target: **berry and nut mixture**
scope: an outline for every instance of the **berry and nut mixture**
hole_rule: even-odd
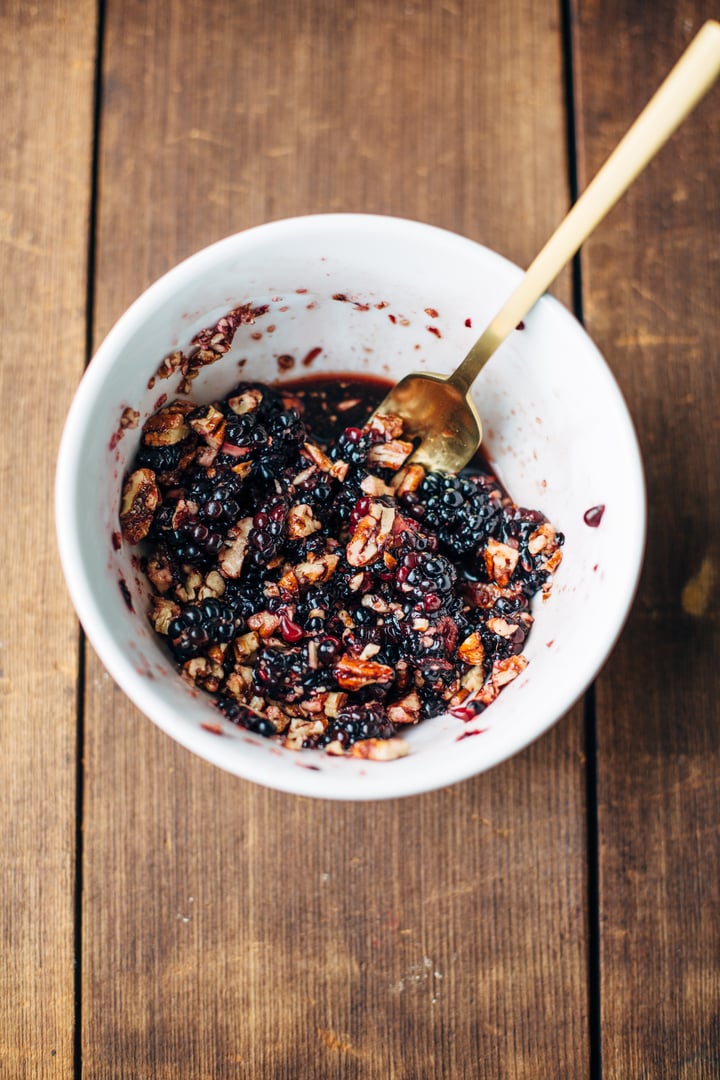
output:
[[[174,400],[145,421],[139,449],[124,486],[120,518],[123,535],[131,545],[144,541],[143,567],[154,589],[150,622],[165,639],[185,679],[212,695],[226,719],[294,749],[320,747],[328,752],[384,760],[404,756],[408,746],[398,735],[405,727],[447,710],[467,721],[479,714],[528,664],[521,651],[532,624],[531,596],[547,589],[560,560],[563,538],[540,512],[516,507],[480,460],[459,476],[427,473],[421,466],[405,463],[412,450],[397,416],[367,418],[388,387],[378,380],[337,378],[274,386],[244,382],[223,400],[199,407],[188,400]]]

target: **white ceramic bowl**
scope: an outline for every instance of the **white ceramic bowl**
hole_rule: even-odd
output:
[[[221,718],[208,699],[185,684],[145,617],[148,590],[133,550],[123,543],[117,551],[118,509],[123,475],[138,446],[139,427],[116,437],[125,408],[139,411],[140,426],[163,394],[174,395],[178,376],[147,386],[163,358],[239,303],[267,304],[270,311],[253,326],[240,326],[229,354],[203,371],[193,386],[193,397],[202,402],[224,394],[241,379],[278,380],[277,356],[288,353],[299,359],[321,348],[311,372],[365,372],[395,378],[417,368],[447,373],[456,365],[516,283],[522,271],[490,250],[454,234],[416,222],[366,215],[320,215],[271,223],[228,238],[192,256],[155,283],[123,315],[99,349],[79,387],[64,432],[57,469],[56,512],[61,558],[71,596],[90,641],[113,678],[140,710],[182,745],[232,773],[287,792],[337,799],[373,799],[409,795],[447,785],[487,769],[524,747],[563,715],[588,686],[607,657],[627,616],[640,571],[645,531],[645,498],[641,461],[633,427],[621,394],[600,353],[571,314],[552,298],[543,298],[483,371],[473,390],[484,424],[486,450],[516,503],[542,510],[567,538],[550,600],[534,602],[536,621],[525,651],[530,665],[473,724],[443,715],[409,730],[410,756],[387,764],[328,757],[317,751],[293,752],[223,721],[221,737],[202,726],[217,726]],[[584,523],[585,511],[600,504],[606,507],[599,528]],[[485,732],[476,738],[458,738],[480,726]],[[287,377],[305,372],[300,364]]]

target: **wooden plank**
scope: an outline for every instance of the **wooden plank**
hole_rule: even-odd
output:
[[[273,793],[224,775],[175,746],[134,711],[91,656],[88,669],[83,988],[84,1064],[87,1077],[387,1077],[476,1076],[526,1078],[584,1075],[587,1067],[584,778],[580,716],[575,712],[535,746],[487,776],[436,794],[382,805],[327,804]],[[557,17],[522,3],[391,3],[159,4],[150,9],[139,1],[108,4],[98,276],[98,328],[104,330],[148,281],[191,250],[227,233],[272,217],[331,209],[362,209],[424,218],[484,240],[517,260],[527,260],[560,216],[567,200],[560,41]]]
[[[0,564],[8,577],[0,595],[0,948],[0,1074],[10,1078],[73,1075],[74,935],[77,628],[57,560],[52,505],[55,456],[63,419],[83,367],[85,348],[85,294],[92,145],[92,110],[95,45],[95,4],[59,2],[31,6],[18,2],[3,5],[0,14],[0,259],[0,395],[6,416],[0,432]]]
[[[720,1071],[720,918],[720,864],[717,840],[720,815],[720,743],[718,737],[718,607],[720,508],[717,357],[720,351],[720,262],[716,243],[720,224],[719,93],[717,87],[588,245],[583,256],[585,321],[614,369],[635,418],[645,458],[650,512],[646,567],[634,613],[618,649],[599,682],[597,700],[603,1061],[605,1077],[716,1077]],[[580,2],[576,6],[579,98],[582,103],[579,156],[584,180],[595,170],[707,16],[710,4],[661,2],[646,11],[639,5]]]

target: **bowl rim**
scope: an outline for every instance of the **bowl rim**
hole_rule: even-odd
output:
[[[174,711],[147,679],[137,673],[134,662],[115,641],[97,601],[80,555],[80,533],[75,509],[81,496],[82,428],[100,393],[107,373],[137,328],[165,300],[204,269],[274,233],[299,234],[326,229],[364,230],[371,226],[439,238],[482,253],[519,279],[523,271],[508,259],[484,245],[451,231],[416,220],[376,214],[345,213],[305,215],[275,220],[233,234],[204,247],[172,267],[143,291],[116,321],[92,357],[77,388],[65,422],[58,453],[55,487],[56,533],[62,568],[70,596],[85,632],[103,665],[137,708],[171,738],[205,760],[237,776],[286,793],[335,800],[362,801],[410,796],[449,786],[484,772],[519,752],[552,727],[581,698],[607,660],[621,634],[637,592],[646,542],[647,502],[641,454],[632,418],[609,364],[572,312],[555,298],[545,294],[537,304],[555,310],[575,324],[616,402],[617,413],[625,422],[627,441],[633,452],[626,464],[626,484],[632,488],[637,507],[636,526],[623,545],[624,585],[608,623],[612,628],[595,647],[593,661],[567,686],[562,709],[551,708],[530,734],[517,737],[508,751],[504,743],[488,747],[479,762],[472,753],[454,758],[453,767],[440,775],[420,769],[393,771],[399,763],[368,763],[370,767],[383,769],[382,786],[356,784],[357,778],[334,772],[277,769],[277,760],[248,760],[239,755],[229,763],[220,740],[199,728],[174,724]]]

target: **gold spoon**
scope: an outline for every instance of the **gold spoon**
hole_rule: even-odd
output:
[[[522,280],[454,372],[449,376],[427,373],[413,373],[401,379],[375,411],[375,415],[396,414],[403,419],[406,436],[421,440],[409,460],[431,470],[457,472],[465,466],[482,443],[482,423],[468,393],[480,370],[546,290],[590,234],[714,82],[720,70],[720,23],[711,19],[705,23],[653,97],[529,267]]]

